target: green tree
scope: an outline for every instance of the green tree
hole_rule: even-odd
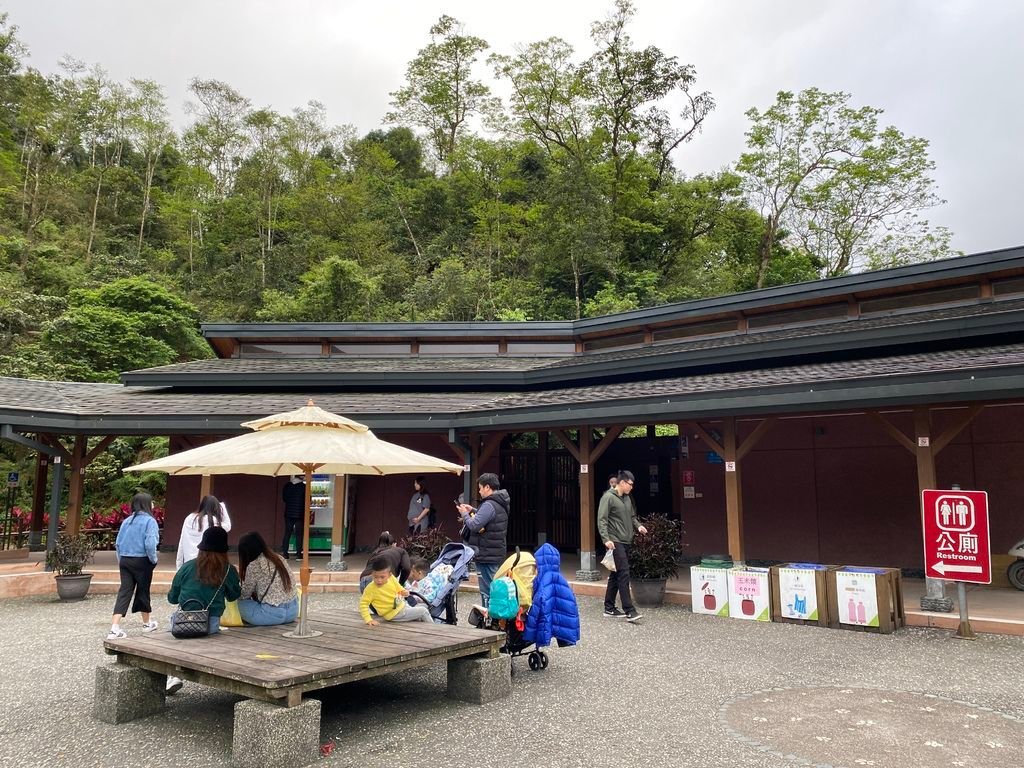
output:
[[[927,140],[905,136],[894,127],[880,128],[878,122],[883,110],[872,107],[850,107],[851,95],[841,92],[829,93],[813,88],[797,93],[779,91],[775,104],[763,112],[753,108],[746,113],[752,124],[747,133],[748,152],[742,155],[737,165],[754,206],[764,214],[765,224],[759,249],[757,287],[765,285],[780,230],[788,230],[791,240],[824,264],[824,275],[842,274],[853,266],[862,266],[892,228],[925,234],[928,223],[916,218],[919,211],[940,204],[931,175],[935,165],[927,155]]]
[[[403,123],[423,128],[427,131],[428,140],[439,161],[451,168],[450,160],[459,140],[467,131],[467,123],[474,115],[491,116],[497,112],[497,100],[490,95],[490,87],[472,76],[473,66],[480,54],[488,49],[488,43],[481,38],[464,34],[463,25],[452,17],[443,14],[430,30],[432,40],[409,64],[406,71],[406,85],[391,94],[393,110],[384,117],[387,123]]]

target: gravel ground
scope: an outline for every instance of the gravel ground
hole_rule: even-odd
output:
[[[600,600],[580,599],[584,643],[573,649],[549,649],[550,668],[531,673],[524,658],[517,659],[511,698],[481,707],[449,701],[445,695],[445,664],[355,683],[317,695],[323,703],[321,741],[336,744],[323,766],[443,766],[453,768],[499,765],[601,767],[851,765],[903,766],[1000,766],[1019,756],[1024,740],[1024,639],[990,635],[973,642],[956,641],[945,631],[911,629],[889,636],[779,624],[763,624],[695,615],[677,606],[649,609],[639,626],[602,617]],[[169,700],[166,714],[114,727],[91,719],[95,666],[112,662],[101,649],[114,597],[98,596],[76,604],[61,604],[46,596],[3,602],[0,641],[6,661],[0,670],[0,766],[220,766],[229,762],[233,708],[238,697],[190,684]],[[356,609],[354,594],[318,594],[310,612]],[[969,734],[947,744],[939,737],[961,727]],[[138,622],[127,621],[129,635],[140,631]],[[846,707],[835,704],[844,695],[853,703]],[[877,727],[878,731],[854,732],[858,727]],[[168,611],[158,608],[158,618],[165,622]],[[981,728],[972,742],[973,724]]]

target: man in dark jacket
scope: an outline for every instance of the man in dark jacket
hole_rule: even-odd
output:
[[[284,503],[284,534],[281,547],[281,554],[286,559],[290,558],[288,552],[290,540],[294,532],[296,538],[296,555],[300,560],[304,554],[302,553],[305,521],[305,499],[306,485],[303,478],[293,475],[282,491],[282,499]]]
[[[467,544],[472,547],[475,553],[474,561],[477,566],[478,583],[482,601],[485,606],[489,603],[490,585],[498,566],[506,559],[507,553],[506,539],[510,501],[507,491],[501,489],[498,477],[492,473],[483,473],[478,480],[478,495],[482,501],[478,509],[468,504],[457,504],[463,528],[463,534]]]
[[[602,496],[599,507],[597,524],[599,534],[607,549],[612,551],[616,571],[610,571],[605,597],[604,616],[615,618],[625,617],[629,622],[635,622],[641,618],[633,604],[630,591],[629,548],[633,541],[635,533],[646,534],[648,530],[639,523],[631,494],[634,483],[634,476],[629,470],[619,471],[617,485]],[[616,594],[620,597],[623,611],[616,608]]]

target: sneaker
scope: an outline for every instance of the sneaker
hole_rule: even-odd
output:
[[[114,640],[125,639],[128,637],[127,633],[119,628],[115,629],[112,628],[108,633],[105,640]]]
[[[142,628],[143,632],[151,632],[155,631],[158,627],[158,623],[156,620],[152,620],[147,623],[142,624]]]
[[[166,695],[173,695],[179,691],[183,686],[183,680],[174,676],[168,676],[166,686]]]
[[[635,609],[631,609],[624,614],[626,618],[629,623],[634,623],[638,621],[642,618],[642,614],[638,613]]]
[[[617,618],[623,618],[627,615],[616,607],[612,607],[611,609],[605,608],[603,613],[604,617]]]

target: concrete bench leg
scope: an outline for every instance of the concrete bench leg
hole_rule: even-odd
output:
[[[98,665],[96,672],[93,714],[96,719],[113,724],[119,724],[162,712],[165,708],[166,676],[120,663]]]
[[[262,701],[248,700],[237,703],[235,707],[232,752],[233,763],[244,768],[295,768],[317,762],[320,756],[319,749],[321,702],[314,699],[306,699],[294,707],[286,707]]]
[[[470,703],[483,704],[502,698],[511,693],[511,667],[509,657],[503,654],[493,657],[467,657],[448,660],[447,689],[449,697]]]

